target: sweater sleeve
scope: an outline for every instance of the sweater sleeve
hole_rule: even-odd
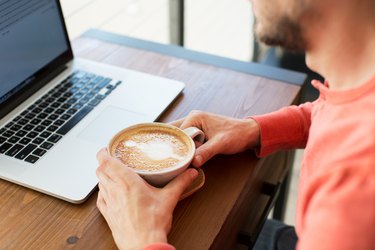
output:
[[[167,243],[154,243],[149,245],[142,249],[145,250],[175,250],[175,248],[171,245]]]
[[[258,123],[260,127],[260,148],[256,150],[257,156],[262,157],[268,155],[276,151],[297,148],[304,148],[307,142],[311,120],[311,111],[314,103],[307,102],[298,106],[289,106],[268,114],[250,117]]]

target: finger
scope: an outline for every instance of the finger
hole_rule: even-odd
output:
[[[111,175],[108,174],[108,170],[111,169],[111,164],[109,159],[104,159],[104,157],[100,164],[96,170],[96,174],[99,180],[100,181],[107,186],[110,180],[111,182],[112,180]],[[104,156],[99,156],[102,157]]]
[[[108,152],[107,148],[103,148],[99,151],[98,152],[96,156],[99,163],[100,163],[108,161],[109,156],[110,156]]]
[[[215,155],[220,153],[219,148],[219,144],[216,139],[212,138],[214,139],[209,140],[196,149],[196,152],[192,162],[193,166],[198,167],[200,167]]]
[[[183,122],[185,119],[186,118],[182,118],[177,120],[176,120],[169,123],[171,125],[178,127],[180,127]]]
[[[122,162],[120,160],[113,157],[110,157],[107,163],[107,166],[102,167],[104,168],[99,167],[99,173],[101,169],[102,170],[104,175],[108,177],[108,184],[110,185],[116,183],[121,183],[121,185],[125,188],[136,187],[140,185],[145,185],[145,182],[140,175],[136,173],[133,169],[127,166]]]
[[[117,180],[122,179],[121,175],[130,175],[135,174],[133,170],[128,167],[118,159],[111,156],[110,155],[106,148],[102,148],[97,154],[97,158],[100,164],[100,165],[97,170],[98,173],[101,173],[105,175],[109,178],[113,180]]]
[[[103,186],[103,183],[99,182],[98,187],[102,197],[103,197],[105,201],[106,200],[108,199],[108,195],[107,188],[104,184]]]
[[[198,171],[194,168],[190,168],[178,176],[169,183],[167,184],[163,190],[164,191],[168,192],[168,197],[175,199],[176,203],[181,195],[191,183],[195,180],[198,175]]]
[[[103,215],[104,217],[107,211],[107,206],[105,201],[102,195],[101,191],[98,192],[97,203],[96,203],[99,210]]]
[[[194,139],[194,143],[196,148],[200,147],[203,143],[198,141],[195,141]]]

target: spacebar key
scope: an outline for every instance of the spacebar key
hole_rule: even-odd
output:
[[[66,134],[81,120],[94,108],[86,106],[75,115],[63,126],[55,133],[57,133],[61,135],[65,135]]]

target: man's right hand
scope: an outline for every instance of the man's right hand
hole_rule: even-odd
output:
[[[201,166],[215,155],[220,154],[233,154],[241,152],[259,145],[260,138],[260,130],[256,121],[252,119],[236,119],[200,111],[192,111],[188,116],[179,120],[172,122],[171,124],[182,129],[189,127],[196,127],[202,130],[205,134],[207,141],[197,148],[195,156],[192,163],[196,168]]]

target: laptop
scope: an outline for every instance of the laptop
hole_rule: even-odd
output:
[[[184,84],[176,81],[78,58],[74,58],[65,25],[60,4],[57,0],[8,0],[0,2],[0,178],[41,192],[74,203],[83,203],[96,188],[98,182],[95,172],[97,167],[96,154],[100,149],[106,146],[112,136],[120,130],[135,123],[155,121],[184,88]]]

